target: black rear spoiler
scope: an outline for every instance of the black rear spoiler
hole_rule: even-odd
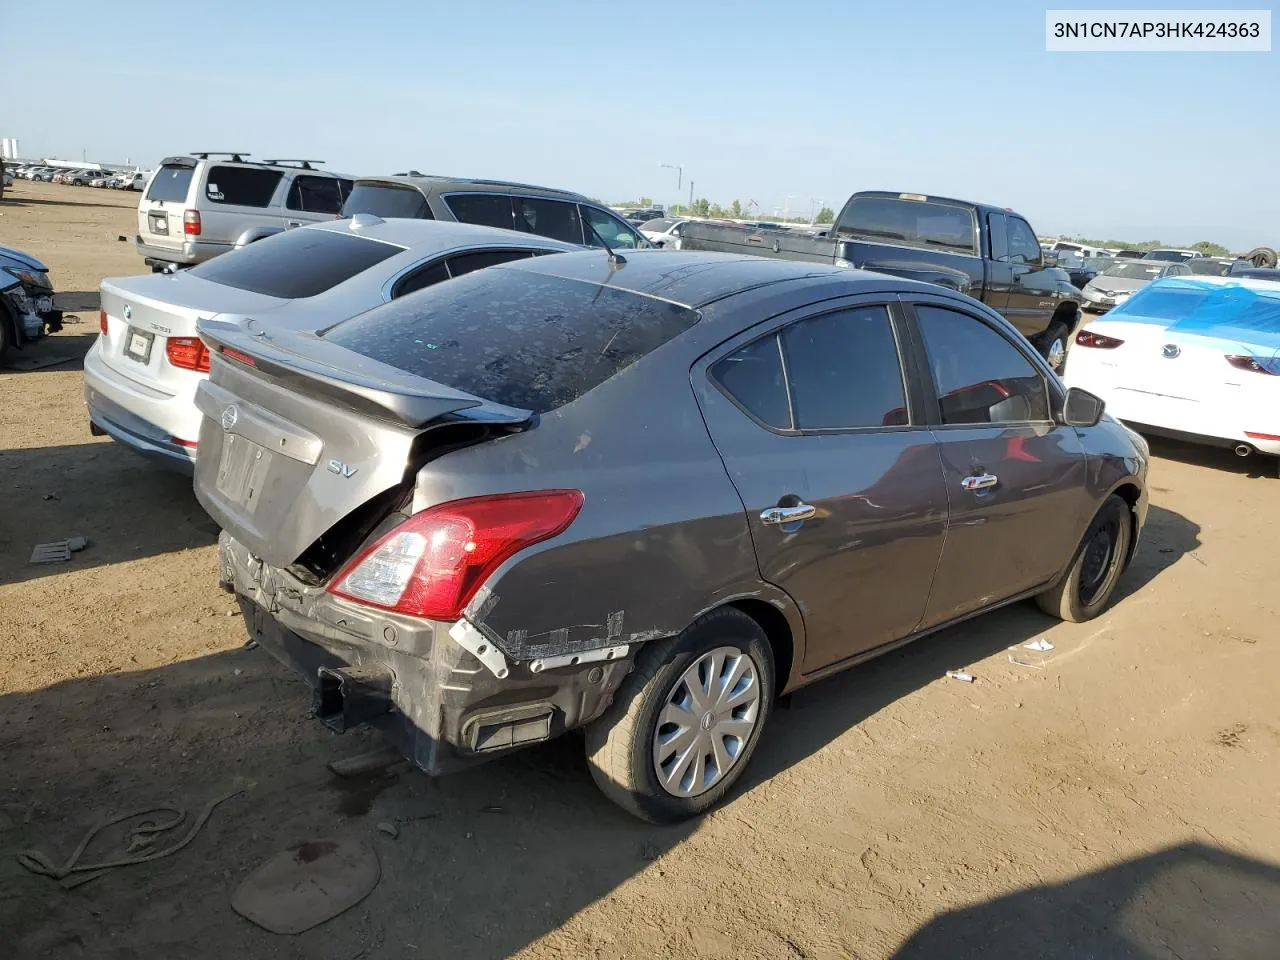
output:
[[[416,428],[453,413],[468,412],[468,417],[496,423],[521,423],[531,419],[531,412],[496,404],[371,359],[309,333],[291,332],[268,335],[251,333],[243,328],[254,321],[223,321],[208,319],[197,322],[198,333],[214,358],[211,363],[232,363],[242,369],[251,368],[274,380],[332,400],[357,410]]]

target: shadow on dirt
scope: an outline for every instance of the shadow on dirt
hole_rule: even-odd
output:
[[[12,583],[215,543],[218,529],[195,500],[190,478],[166,471],[112,441],[90,441],[85,419],[85,444],[5,450],[0,451],[0,487],[3,491],[3,507],[0,511],[0,584]],[[88,536],[88,548],[74,554],[69,562],[38,565],[28,563],[33,545],[74,536]]]
[[[1254,479],[1276,478],[1280,469],[1280,458],[1255,453],[1245,457],[1239,457],[1232,451],[1224,448],[1200,445],[1150,435],[1147,439],[1152,455],[1214,470],[1239,474]]]
[[[6,197],[0,201],[0,205],[18,207],[31,205],[40,206],[63,206],[107,208],[122,209],[137,204],[92,202],[87,200],[69,199],[53,199],[24,196],[20,197],[10,196],[6,190]]]
[[[54,298],[55,307],[67,313],[76,313],[82,311],[92,311],[95,315],[92,319],[96,322],[96,315],[100,305],[100,298],[98,289],[90,291],[70,291],[55,293]]]
[[[1190,842],[1058,884],[1043,885],[940,916],[924,925],[892,956],[892,960],[916,960],[1019,957],[1064,960],[1093,957],[1115,960],[1162,960],[1172,958],[1230,957],[1234,960],[1267,960],[1276,956],[1280,937],[1280,866]]]
[[[656,827],[635,821],[600,796],[584,766],[581,739],[573,735],[440,780],[430,780],[409,769],[359,782],[338,781],[325,762],[367,750],[380,739],[358,732],[336,740],[309,715],[309,688],[260,650],[236,650],[150,670],[63,682],[47,689],[0,696],[0,754],[6,758],[8,792],[0,797],[0,925],[18,945],[16,956],[90,956],[108,941],[125,955],[179,958],[207,955],[193,944],[218,943],[220,956],[262,956],[284,948],[306,957],[398,956],[503,957],[518,952],[614,891],[685,840],[698,826]],[[945,671],[1040,634],[1052,621],[1024,602],[939,634],[796,694],[793,708],[776,712],[743,788],[749,789],[797,764],[885,705],[936,680]],[[246,874],[277,851],[308,840],[347,835],[364,837],[377,849],[382,863],[381,885],[358,907],[285,943],[233,915],[229,895]],[[194,811],[235,785],[247,791],[223,804],[189,847],[170,858],[114,872],[69,893],[20,869],[11,853],[36,846],[61,863],[97,816],[168,800]],[[1127,578],[1138,590],[1198,543],[1197,528],[1176,514],[1153,507],[1147,534]],[[1002,929],[1001,918],[1044,909],[1030,892],[948,921],[1020,941],[1034,932]],[[953,926],[919,932],[921,947],[901,956],[963,956],[963,940],[938,947]],[[1081,889],[1081,897],[1138,889],[1137,881],[1120,874]],[[1088,922],[1101,925],[1111,908],[1103,898],[1080,908]],[[601,932],[604,953],[628,952]],[[990,951],[987,956],[1044,955],[1040,953]],[[1057,927],[1063,939],[1075,935],[1069,925]],[[378,827],[394,825],[394,839]]]
[[[37,372],[43,370],[82,370],[84,356],[92,347],[98,335],[98,326],[95,306],[92,313],[68,314],[64,317],[64,326],[62,332],[44,337],[21,348],[7,351],[0,361],[0,376]]]

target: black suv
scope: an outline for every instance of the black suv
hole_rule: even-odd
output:
[[[653,246],[632,225],[585,197],[571,192],[510,182],[425,175],[398,175],[357,179],[343,206],[342,217],[370,214],[383,218],[439,219],[515,230],[591,247],[607,246],[612,249],[633,249]]]

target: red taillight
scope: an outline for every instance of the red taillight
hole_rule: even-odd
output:
[[[1249,355],[1226,355],[1227,362],[1237,369],[1268,375],[1280,375],[1280,359],[1274,358],[1257,357]]]
[[[197,236],[201,234],[201,217],[198,210],[190,209],[186,209],[183,215],[183,230],[185,235]]]
[[[105,309],[100,309],[100,331],[102,335],[106,335],[108,332],[108,316]]]
[[[180,438],[176,436],[171,436],[170,439],[172,443],[186,448],[193,449],[197,448],[198,444],[197,441]]]
[[[179,368],[201,372],[210,372],[210,358],[208,350],[198,337],[169,337],[166,342],[166,356],[170,364]]]
[[[1245,431],[1247,437],[1257,440],[1270,441],[1275,442],[1280,441],[1280,435],[1276,435],[1254,432]]]
[[[550,490],[469,498],[440,505],[420,512],[386,534],[339,572],[328,589],[335,595],[364,604],[424,618],[447,621],[457,620],[482,584],[502,563],[524,548],[562,533],[576,517],[585,499],[579,490]]]
[[[256,360],[251,356],[229,347],[223,347],[219,350],[224,358],[232,359],[251,367],[256,367]]]
[[[1114,349],[1123,344],[1123,340],[1100,334],[1084,328],[1076,334],[1075,343],[1080,346],[1103,349]]]

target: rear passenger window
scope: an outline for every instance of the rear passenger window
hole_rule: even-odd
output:
[[[522,231],[562,241],[582,245],[583,233],[576,204],[551,199],[514,197],[516,227]]]
[[[512,204],[510,196],[498,194],[469,194],[465,195],[454,195],[444,198],[446,204],[457,220],[464,223],[508,229],[515,229],[512,213]]]
[[[443,261],[438,261],[413,271],[399,281],[393,290],[392,297],[399,297],[449,279],[450,275],[448,269]]]
[[[283,175],[281,171],[248,167],[212,166],[206,179],[205,194],[208,200],[223,204],[263,208],[268,206]]]
[[[792,422],[778,339],[776,335],[771,335],[752,343],[714,364],[710,370],[711,378],[728,396],[753,417],[766,425],[780,429],[791,429]]]
[[[480,269],[520,259],[526,259],[532,257],[532,252],[525,250],[485,250],[456,256],[447,261],[451,275],[455,278]]]
[[[949,425],[1046,421],[1050,419],[1047,387],[1043,377],[1018,348],[988,325],[969,315],[943,308],[919,305],[916,311],[941,409],[941,423]]]
[[[340,183],[337,179],[311,176],[297,176],[291,186],[287,201],[287,209],[296,211],[329,214],[337,214],[341,210],[343,201]]]
[[[837,312],[794,323],[781,332],[796,429],[815,430],[906,425],[908,421],[901,366],[888,312],[884,306],[871,306]]]

